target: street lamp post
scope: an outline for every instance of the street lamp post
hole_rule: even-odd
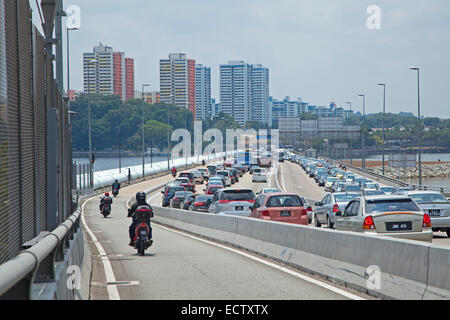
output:
[[[353,164],[352,149],[351,140],[350,138],[350,162],[352,166]],[[345,103],[349,104],[350,108],[350,111],[352,111],[352,105],[351,101],[349,101]]]
[[[145,180],[145,97],[144,93],[145,87],[149,87],[151,85],[149,84],[142,84],[142,170],[143,180]]]
[[[167,155],[168,171],[170,171],[170,123],[169,108],[171,103],[173,103],[173,94],[171,94],[170,97],[171,97],[170,102],[170,104],[167,104],[167,142],[168,148]]]
[[[419,186],[423,185],[422,184],[422,174],[421,161],[422,155],[421,144],[422,146],[421,132],[422,128],[421,123],[421,116],[420,95],[420,71],[418,67],[411,67],[410,70],[417,71],[417,76],[418,96],[418,144],[419,164]]]
[[[361,139],[362,145],[362,168],[365,169],[365,160],[366,156],[365,143],[365,128],[364,130],[365,122],[365,96],[366,95],[362,94],[357,95],[363,98],[363,115],[361,127],[362,127],[362,135]]]
[[[382,130],[382,172],[384,176],[385,174],[385,116],[386,96],[386,87],[385,83],[378,83],[379,86],[383,86],[383,111]]]
[[[96,63],[99,61],[95,59],[90,59],[92,60],[88,60],[87,66],[88,70],[88,112],[89,142],[89,157],[90,163],[89,168],[90,166],[89,179],[89,188],[91,189],[93,186],[93,177],[92,146],[92,140],[91,119],[91,110],[90,93],[91,95],[90,79],[91,75],[90,74],[90,67],[91,63]]]

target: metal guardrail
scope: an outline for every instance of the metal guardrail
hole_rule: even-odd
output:
[[[58,264],[64,261],[66,253],[70,248],[70,242],[80,229],[80,219],[81,211],[79,208],[78,211],[61,224],[52,232],[41,234],[40,239],[35,241],[33,246],[33,240],[27,245],[32,247],[22,251],[19,255],[0,266],[0,300],[33,300],[33,286],[38,284],[41,286],[54,284],[57,277],[56,272]]]

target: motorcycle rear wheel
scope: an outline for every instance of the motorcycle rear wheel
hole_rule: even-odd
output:
[[[138,253],[140,256],[144,256],[145,254],[145,242],[144,240],[140,240],[139,244]]]

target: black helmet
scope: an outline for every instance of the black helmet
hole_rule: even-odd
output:
[[[146,194],[143,192],[139,192],[136,194],[136,198],[137,202],[141,202],[141,203],[146,201]]]
[[[116,178],[115,183],[118,183],[118,180]]]

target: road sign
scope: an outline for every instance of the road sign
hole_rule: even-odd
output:
[[[389,166],[393,168],[414,168],[416,167],[417,155],[415,154],[411,154],[402,153],[398,154],[391,154],[389,160]]]

